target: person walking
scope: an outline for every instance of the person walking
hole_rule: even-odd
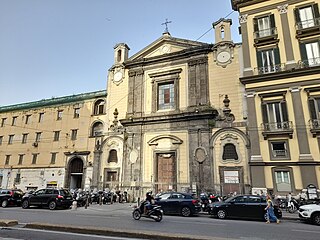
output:
[[[271,198],[268,194],[266,198],[267,200],[267,207],[265,209],[267,212],[267,216],[268,218],[266,223],[275,222],[278,224],[280,223],[280,220],[275,216],[274,211],[273,203]]]

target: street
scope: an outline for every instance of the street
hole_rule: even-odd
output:
[[[87,209],[83,208],[79,208],[76,210],[59,210],[51,211],[47,209],[36,208],[24,209],[18,207],[4,208],[0,208],[0,219],[7,219],[18,220],[19,225],[23,226],[29,223],[48,223],[54,225],[61,225],[65,227],[69,225],[88,228],[104,228],[118,230],[119,232],[132,231],[142,231],[156,235],[162,233],[183,236],[191,236],[196,239],[202,236],[207,238],[232,239],[248,239],[252,240],[275,239],[288,239],[292,240],[299,239],[318,240],[320,235],[320,227],[316,226],[293,219],[291,220],[283,219],[280,224],[267,224],[262,221],[230,220],[232,219],[222,220],[216,219],[204,214],[188,218],[179,216],[169,216],[165,215],[162,221],[158,223],[150,219],[142,218],[138,221],[132,219],[132,207],[129,203],[121,204],[117,204],[110,205],[90,205]],[[31,234],[38,234],[42,236],[37,239],[53,239],[52,237],[43,236],[41,232],[35,232]],[[22,234],[18,239],[35,239],[37,238],[21,238]],[[61,239],[71,239],[70,237],[61,237]],[[80,235],[79,237],[73,239],[82,239]],[[3,230],[0,232],[2,237]],[[12,230],[14,232],[20,230]],[[12,238],[10,235],[5,235]]]

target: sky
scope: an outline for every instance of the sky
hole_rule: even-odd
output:
[[[228,15],[233,20],[232,31],[232,37],[235,42],[240,42],[241,38],[238,34],[238,13],[232,11],[230,0],[203,0],[199,1],[187,0],[0,0],[0,107],[52,98],[102,90],[106,90],[107,80],[107,72],[113,63],[113,47],[120,42],[126,43],[130,48],[129,57],[133,55],[160,37],[166,28],[162,24],[167,19],[173,23],[167,25],[171,36],[208,43],[214,43],[214,32],[212,28],[212,23]]]

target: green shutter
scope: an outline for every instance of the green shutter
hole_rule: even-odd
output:
[[[309,110],[311,119],[317,119],[317,116],[315,106],[315,102],[313,98],[309,98]]]
[[[319,18],[319,11],[318,4],[313,4],[314,18]]]
[[[268,123],[268,119],[267,108],[267,104],[266,103],[262,103],[261,107],[262,111],[263,124],[264,123]]]
[[[297,23],[301,22],[299,10],[300,9],[296,8],[295,7],[294,12],[296,23]]]
[[[275,61],[275,65],[280,65],[281,62],[280,57],[279,48],[277,47],[278,48],[274,48],[274,53]]]
[[[259,37],[259,33],[258,22],[257,18],[255,18],[253,19],[254,29],[254,33],[255,33],[254,37]]]
[[[257,49],[257,60],[258,68],[261,68],[263,66],[262,61],[262,51],[258,51]]]
[[[288,121],[288,114],[287,110],[286,101],[282,101],[281,104],[281,108],[283,120],[286,122]]]
[[[270,22],[271,28],[275,28],[275,19],[273,14],[272,14],[268,17],[270,18]]]
[[[300,43],[300,48],[301,60],[303,61],[307,60],[307,55],[305,43]]]

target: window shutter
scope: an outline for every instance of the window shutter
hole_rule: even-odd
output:
[[[264,123],[268,123],[268,119],[267,108],[267,104],[266,103],[262,103],[261,107],[262,109],[263,124]]]
[[[274,48],[274,53],[275,61],[275,65],[279,65],[281,62],[280,57],[279,48]]]
[[[284,121],[288,121],[288,115],[287,110],[286,101],[282,101],[281,104],[281,108],[283,116],[282,116]]]
[[[262,60],[262,51],[257,51],[257,60],[258,68],[259,68],[263,67]]]
[[[300,43],[300,47],[301,59],[303,61],[307,60],[307,56],[306,47],[305,43]]]
[[[295,7],[294,12],[296,23],[297,23],[301,22],[299,10],[300,9],[296,8]]]
[[[315,102],[313,98],[309,98],[309,110],[311,119],[317,119],[317,116],[315,106]]]
[[[270,20],[270,24],[271,28],[275,28],[275,19],[273,14],[272,14],[269,16]]]
[[[319,9],[318,4],[313,4],[314,18],[319,18]]]
[[[254,18],[253,20],[254,28],[254,32],[258,32],[259,30],[258,26],[258,22],[257,18]]]

